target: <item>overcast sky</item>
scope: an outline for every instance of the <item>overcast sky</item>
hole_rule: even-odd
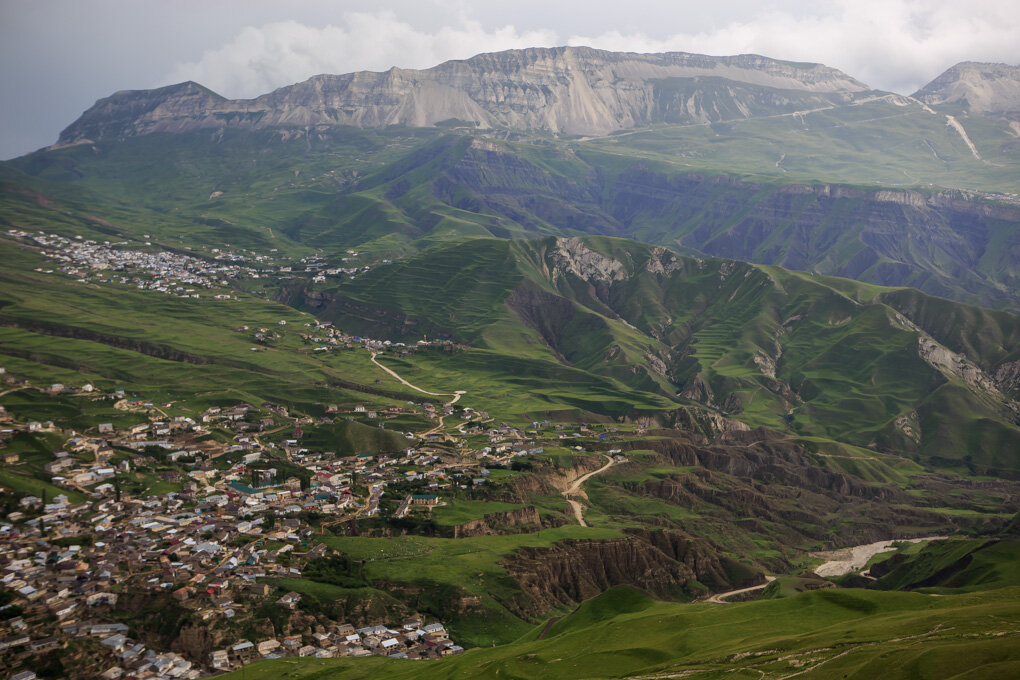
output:
[[[718,55],[756,53],[782,59],[821,62],[840,69],[875,88],[909,94],[960,60],[1020,63],[1020,11],[1017,0],[837,0],[736,0],[725,2],[674,0],[475,0],[69,0],[0,0],[0,158],[10,158],[55,142],[59,132],[98,99],[121,89],[143,89],[193,79],[228,97],[251,97],[320,73],[428,67],[445,60],[512,48],[569,44],[638,52],[685,51]]]

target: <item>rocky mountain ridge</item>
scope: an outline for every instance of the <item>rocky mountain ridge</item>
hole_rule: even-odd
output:
[[[962,105],[970,111],[977,113],[1013,113],[1013,120],[1020,118],[1020,67],[1001,63],[962,62],[950,68],[915,93],[913,97],[929,105],[935,106],[951,104]]]
[[[448,121],[464,122],[479,128],[510,128],[572,134],[601,134],[657,122],[702,123],[780,113],[850,102],[870,88],[838,70],[823,65],[784,62],[757,55],[717,57],[677,52],[646,54],[611,52],[584,47],[516,49],[451,61],[423,70],[393,68],[384,72],[360,72],[341,75],[321,75],[250,100],[228,100],[193,82],[140,91],[123,91],[101,100],[61,133],[58,146],[106,138],[229,126],[255,130],[275,126],[432,126]]]

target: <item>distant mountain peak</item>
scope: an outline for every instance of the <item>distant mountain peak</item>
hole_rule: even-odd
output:
[[[158,132],[177,132],[205,128],[238,127],[253,129],[278,126],[335,126],[382,127],[392,125],[425,127],[453,119],[470,122],[479,128],[509,128],[571,134],[604,134],[653,122],[706,123],[782,113],[851,101],[868,87],[838,70],[820,64],[785,62],[754,54],[718,57],[678,52],[643,54],[605,51],[587,47],[527,48],[479,55],[421,70],[392,68],[387,71],[316,76],[250,100],[228,100],[192,81],[153,90],[120,92],[99,101],[59,136],[61,146],[102,138],[120,138]]]
[[[122,90],[98,101],[61,133],[56,146],[64,146],[109,137],[131,136],[124,134],[144,120],[159,120],[159,131],[184,131],[190,127],[196,114],[207,111],[228,100],[193,80],[149,90]]]
[[[955,64],[915,93],[913,97],[929,105],[962,104],[968,110],[975,113],[997,113],[1020,112],[1020,67],[1001,63],[967,62]]]

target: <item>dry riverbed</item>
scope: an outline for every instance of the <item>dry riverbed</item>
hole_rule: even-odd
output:
[[[863,568],[871,558],[880,553],[890,551],[896,543],[910,543],[927,542],[947,538],[944,536],[935,536],[920,538],[887,540],[833,551],[814,553],[815,556],[828,560],[813,570],[818,576],[826,578],[841,576]]]

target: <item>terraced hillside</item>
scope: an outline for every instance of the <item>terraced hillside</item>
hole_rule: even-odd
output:
[[[473,240],[439,245],[335,287],[292,289],[286,298],[294,305],[367,334],[375,333],[412,340],[427,336],[450,338],[470,348],[435,365],[405,362],[400,369],[412,374],[456,367],[468,382],[475,373],[516,374],[524,386],[532,375],[546,383],[596,379],[658,397],[659,422],[673,424],[669,403],[696,402],[753,427],[766,426],[796,436],[902,453],[946,468],[1016,476],[1017,363],[1020,322],[1016,316],[932,298],[906,289],[889,289],[724,260],[691,258],[628,241],[594,237],[532,241]],[[577,403],[585,409],[615,417],[652,406],[646,398],[645,405],[622,410],[612,401]]]

